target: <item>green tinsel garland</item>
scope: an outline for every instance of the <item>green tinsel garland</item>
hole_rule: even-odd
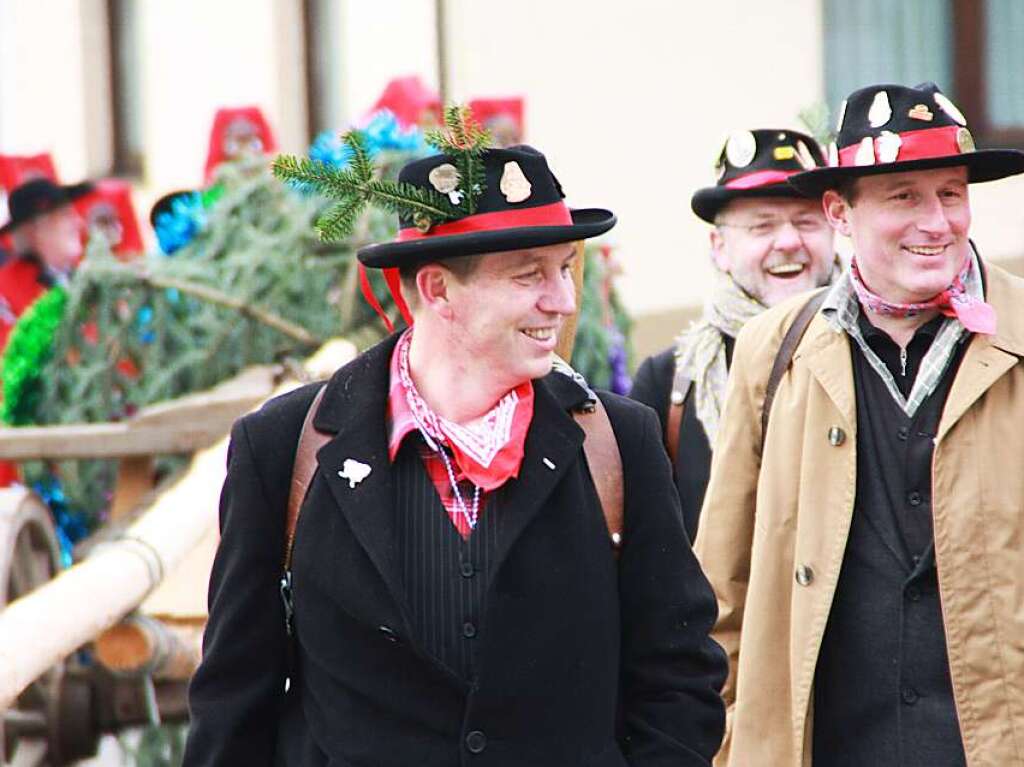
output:
[[[42,370],[51,357],[54,338],[62,322],[67,302],[67,293],[62,287],[54,287],[40,297],[24,312],[12,330],[0,364],[0,375],[3,385],[3,397],[0,419],[9,426],[31,425],[35,423],[35,417],[41,394]]]

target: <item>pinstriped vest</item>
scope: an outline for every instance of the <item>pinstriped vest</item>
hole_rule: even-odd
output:
[[[423,439],[414,433],[405,439],[394,462],[396,526],[396,553],[408,600],[412,631],[418,644],[462,679],[472,681],[475,675],[477,647],[482,629],[481,625],[490,570],[501,532],[501,489],[491,493],[480,513],[478,524],[468,541],[463,540],[448,516],[418,454]],[[464,483],[463,498],[467,497],[468,483]]]

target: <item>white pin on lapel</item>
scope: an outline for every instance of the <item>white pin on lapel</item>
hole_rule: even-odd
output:
[[[338,472],[338,476],[349,481],[349,488],[353,488],[371,473],[371,468],[368,464],[349,458],[344,461],[342,470]]]

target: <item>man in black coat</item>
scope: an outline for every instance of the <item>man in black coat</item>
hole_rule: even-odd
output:
[[[724,656],[707,635],[717,615],[714,597],[690,549],[655,413],[640,404],[601,393],[623,464],[624,528],[617,559],[583,448],[584,433],[572,415],[592,395],[576,378],[551,370],[557,331],[575,308],[571,272],[576,240],[603,233],[616,222],[608,210],[569,210],[542,154],[525,146],[483,152],[484,184],[462,184],[461,157],[436,156],[408,164],[399,178],[423,191],[401,214],[399,240],[360,249],[360,262],[372,268],[401,269],[401,292],[412,305],[413,328],[392,336],[333,374],[312,423],[332,438],[322,449],[297,525],[292,561],[290,610],[278,596],[291,470],[301,426],[319,388],[310,385],[269,403],[234,426],[221,508],[222,539],[212,575],[204,657],[189,691],[192,720],[185,765],[539,766],[709,765],[724,732]],[[416,206],[424,200],[444,210],[441,194],[460,206],[470,194],[474,204],[448,220],[424,222]]]
[[[718,277],[699,320],[679,335],[673,347],[645,359],[638,370],[629,396],[655,409],[660,419],[682,505],[685,526],[692,541],[696,537],[699,515],[709,477],[711,457],[735,337],[746,321],[788,297],[826,284],[838,270],[832,235],[817,197],[808,198],[786,183],[787,178],[800,171],[824,165],[821,149],[812,137],[792,130],[763,129],[733,132],[724,145],[716,163],[718,178],[716,185],[700,189],[691,198],[691,208],[698,217],[710,224],[710,252]]]

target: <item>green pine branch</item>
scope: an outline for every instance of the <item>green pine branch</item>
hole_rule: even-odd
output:
[[[429,131],[426,136],[427,143],[443,154],[452,158],[459,174],[460,186],[463,196],[459,204],[460,211],[465,215],[471,215],[477,210],[476,200],[486,187],[482,156],[490,144],[490,134],[476,122],[469,107],[464,105],[453,105],[446,108],[444,114],[444,128]]]
[[[342,169],[308,158],[285,155],[278,156],[272,166],[274,175],[280,180],[313,190],[338,203],[317,220],[317,227],[323,240],[330,241],[340,240],[352,233],[363,209],[368,205],[374,205],[413,219],[424,217],[435,223],[457,218],[462,211],[451,203],[448,198],[432,190],[378,178],[377,167],[366,150],[362,134],[358,131],[350,131],[342,138],[351,155],[348,166]]]

